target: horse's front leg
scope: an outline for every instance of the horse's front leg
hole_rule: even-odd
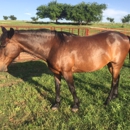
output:
[[[55,101],[54,105],[52,105],[52,110],[57,110],[59,108],[60,104],[60,91],[61,79],[61,75],[59,74],[54,74],[55,84],[55,90],[56,94]]]
[[[76,93],[73,79],[73,75],[72,72],[63,72],[63,76],[65,79],[69,87],[69,89],[73,97],[74,103],[72,107],[72,111],[76,112],[77,110],[78,112],[79,106],[79,100]]]

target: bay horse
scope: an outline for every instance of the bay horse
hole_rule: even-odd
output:
[[[119,32],[113,31],[104,31],[94,35],[81,37],[70,33],[64,32],[53,31],[44,29],[40,30],[15,30],[11,27],[9,31],[5,27],[1,27],[2,31],[2,34],[0,38],[1,45],[0,50],[0,71],[6,71],[9,64],[22,52],[26,52],[31,54],[45,61],[52,72],[53,72],[55,81],[55,89],[56,93],[55,102],[52,106],[52,110],[57,110],[60,105],[60,95],[61,75],[65,79],[69,87],[69,89],[73,97],[74,103],[72,107],[72,111],[77,111],[79,108],[79,100],[76,93],[74,83],[73,77],[73,73],[84,72],[92,72],[100,69],[107,65],[112,77],[111,89],[109,94],[105,102],[105,106],[113,99],[117,97],[118,93],[118,88],[120,73],[122,67],[125,59],[128,53],[130,54],[130,42],[129,37]]]

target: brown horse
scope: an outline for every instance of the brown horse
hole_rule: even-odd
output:
[[[52,109],[58,109],[60,104],[60,90],[61,76],[63,76],[66,81],[73,96],[74,101],[74,105],[72,106],[72,110],[74,111],[78,110],[79,106],[79,102],[78,98],[76,94],[73,78],[73,73],[80,72],[90,72],[98,70],[107,65],[110,72],[112,76],[111,90],[105,102],[106,106],[110,100],[117,97],[118,93],[119,74],[122,67],[125,59],[128,53],[130,53],[130,44],[128,36],[125,35],[119,32],[111,31],[105,31],[92,36],[82,37],[69,33],[52,31],[44,29],[42,30],[15,30],[11,27],[9,31],[2,27],[2,34],[0,40],[1,44],[0,53],[0,71],[7,71],[7,67],[19,54],[19,53],[24,51],[32,54],[42,59],[47,62],[49,69],[54,73],[55,81],[55,86],[56,94],[55,103],[52,107]]]

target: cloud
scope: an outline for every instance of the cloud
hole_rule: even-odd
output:
[[[24,13],[27,15],[31,15],[31,13]]]
[[[105,21],[109,22],[106,20],[107,17],[114,18],[114,21],[117,22],[121,22],[121,20],[124,16],[128,15],[128,12],[120,10],[111,9],[107,9],[103,11],[103,21],[107,22]]]

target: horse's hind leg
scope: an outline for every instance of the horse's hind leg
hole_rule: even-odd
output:
[[[113,96],[112,96],[112,99],[116,98],[118,96],[118,85],[119,85],[119,79],[120,79],[120,75],[119,74],[120,73],[120,67],[116,69],[116,72],[115,72],[115,68],[114,67],[113,68],[111,63],[110,64],[108,64],[108,68],[110,72],[112,74],[112,80],[115,80],[113,78],[117,76],[117,80],[118,80],[117,82],[117,85],[115,87],[113,91]],[[112,82],[113,85],[113,82]],[[114,70],[114,72],[113,71]],[[113,73],[115,73],[113,74]],[[118,75],[118,76],[117,75]]]
[[[110,101],[118,96],[118,89],[120,74],[119,76],[120,70],[122,65],[117,65],[113,63],[109,63],[108,66],[108,68],[111,74],[112,74],[112,78],[111,89],[109,94],[104,104],[107,105]]]

